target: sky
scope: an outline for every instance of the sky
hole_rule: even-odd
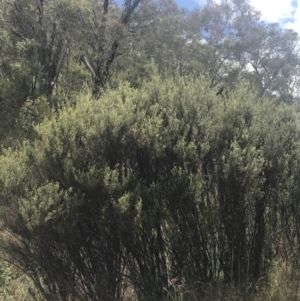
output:
[[[286,28],[290,28],[294,30],[300,34],[300,0],[249,0],[252,6],[254,6],[257,10],[261,12],[262,20],[279,23],[282,27]],[[190,9],[197,7],[197,5],[204,5],[206,2],[206,0],[175,0],[180,7],[184,7]],[[217,0],[217,2],[221,0]]]

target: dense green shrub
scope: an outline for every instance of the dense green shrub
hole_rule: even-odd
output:
[[[125,84],[107,93],[96,102],[90,95],[79,95],[75,106],[68,106],[36,127],[38,138],[33,142],[25,142],[16,150],[8,149],[0,159],[1,211],[4,222],[4,234],[1,243],[5,251],[31,278],[46,300],[65,300],[69,297],[80,300],[117,300],[127,284],[133,285],[139,300],[156,300],[164,295],[169,279],[176,277],[179,284],[187,286],[197,285],[200,289],[195,295],[201,296],[201,284],[221,281],[241,287],[247,286],[265,273],[275,257],[296,253],[297,249],[299,221],[298,207],[299,181],[299,126],[295,106],[277,102],[273,99],[259,98],[242,83],[229,97],[217,96],[205,81],[183,78],[173,81],[156,77],[136,91]]]

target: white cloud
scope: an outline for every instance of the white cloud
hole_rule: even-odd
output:
[[[250,0],[251,5],[255,7],[255,9],[261,12],[262,18],[264,20],[270,22],[274,22],[283,23],[281,22],[287,19],[291,19],[294,17],[295,9],[295,8],[292,3],[292,0],[274,0]]]
[[[251,5],[257,10],[261,12],[261,19],[268,22],[275,23],[279,23],[286,28],[290,28],[294,30],[300,34],[300,4],[296,7],[292,3],[298,3],[299,0],[249,0]],[[198,4],[203,5],[208,1],[206,0],[195,0]],[[218,4],[221,0],[215,0]]]
[[[276,22],[281,24],[283,28],[287,28],[292,29],[300,35],[300,4],[299,0],[287,0],[289,1],[281,0],[272,1],[270,0],[250,0],[250,2],[256,9],[262,13],[262,19],[269,22]]]
[[[289,28],[294,30],[295,31],[300,35],[300,5],[299,5],[296,10],[294,15],[293,22],[289,22],[285,24],[285,28]]]

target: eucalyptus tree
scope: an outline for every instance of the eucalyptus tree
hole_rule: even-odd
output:
[[[157,14],[157,5],[155,1],[133,0],[134,1],[125,0],[122,7],[108,1],[93,1],[91,9],[91,20],[82,37],[82,47],[81,60],[91,75],[93,86],[93,96],[98,98],[106,87],[111,74],[112,68],[116,60],[123,55],[130,55],[134,43],[131,38],[134,37],[138,29],[146,25],[149,29],[149,23],[153,17]]]
[[[233,88],[239,76],[246,78],[255,86],[260,96],[267,92],[280,96],[283,100],[296,92],[299,74],[299,37],[295,31],[282,29],[278,24],[270,24],[260,20],[260,13],[251,6],[248,1],[239,0],[237,1],[223,1],[219,3],[211,2],[188,13],[185,17],[185,25],[181,27],[181,34],[187,37],[185,44],[186,68],[186,73],[192,73],[197,76],[202,75],[211,80],[211,88],[220,85]]]
[[[15,1],[3,1],[1,4],[2,9],[5,13],[1,15],[1,27],[10,35],[10,47],[16,49],[15,62],[19,64],[27,73],[29,82],[31,86],[31,95],[40,94],[50,95],[53,91],[54,87],[58,80],[62,67],[65,62],[66,56],[72,44],[72,36],[75,32],[77,23],[84,15],[84,7],[90,2],[86,1],[45,1],[41,0],[37,1],[28,1],[19,0]]]
[[[268,24],[261,22],[253,27],[250,34],[249,32],[244,40],[244,59],[252,70],[251,72],[258,84],[259,94],[262,95],[267,92],[271,93],[275,93],[280,96],[291,94],[293,94],[296,80],[299,75],[300,58],[299,53],[299,37],[297,33],[292,30],[279,28],[281,27],[277,24]]]

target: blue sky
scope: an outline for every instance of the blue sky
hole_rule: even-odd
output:
[[[256,9],[261,12],[262,19],[269,22],[273,22],[280,23],[282,27],[286,28],[290,28],[296,31],[300,34],[300,0],[249,0],[250,4]],[[180,7],[184,7],[190,9],[192,9],[198,5],[196,4],[204,5],[208,0],[175,0]],[[219,2],[222,0],[215,0],[215,2]]]
[[[300,34],[300,0],[249,0],[250,4],[257,10],[261,12],[262,19],[268,22],[280,23],[282,27],[286,28],[290,28],[294,30]],[[179,7],[183,7],[189,9],[193,9],[198,5],[202,6],[206,4],[208,0],[175,0]],[[121,3],[125,0],[115,0],[116,2]],[[214,0],[215,2],[219,3],[223,0]]]
[[[185,8],[191,9],[195,8],[198,4],[196,0],[176,0],[176,1],[178,5],[179,6]]]

